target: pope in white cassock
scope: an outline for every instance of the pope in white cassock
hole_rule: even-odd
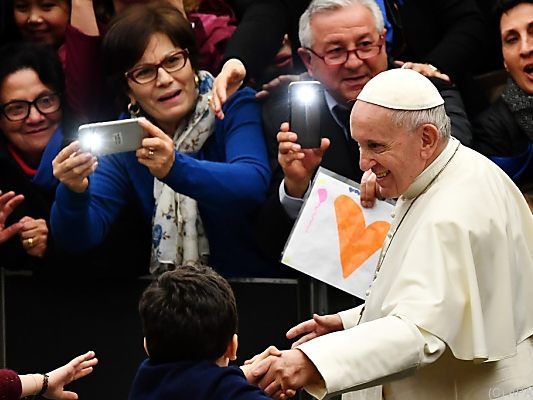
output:
[[[316,316],[288,331],[289,339],[305,333],[292,349],[263,360],[252,372],[252,378],[269,394],[282,399],[289,389],[304,388],[317,398],[354,391],[344,396],[351,399],[435,400],[533,399],[533,216],[523,196],[508,176],[487,158],[462,145],[450,135],[450,122],[445,113],[442,98],[429,80],[413,70],[395,69],[378,74],[366,84],[358,97],[351,114],[351,132],[361,149],[360,168],[366,171],[362,184],[362,200],[374,201],[375,197],[398,198],[393,214],[393,221],[383,248],[366,304],[334,315]]]

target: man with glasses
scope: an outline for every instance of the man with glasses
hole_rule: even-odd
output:
[[[367,82],[374,76],[390,67],[386,53],[384,20],[381,11],[374,0],[314,0],[309,6],[300,19],[299,35],[302,46],[299,53],[311,78],[315,79],[323,85],[325,101],[320,117],[320,131],[323,138],[320,148],[301,151],[297,143],[297,136],[286,122],[290,120],[286,87],[281,87],[271,94],[263,109],[263,116],[271,163],[274,173],[270,196],[258,216],[258,235],[265,251],[278,260],[303,201],[303,197],[319,165],[360,183],[363,172],[358,167],[359,150],[356,142],[350,137],[348,120],[351,108],[357,96]],[[458,90],[435,78],[434,82],[439,88],[448,114],[452,120],[452,134],[465,144],[469,144],[471,139],[470,127]]]

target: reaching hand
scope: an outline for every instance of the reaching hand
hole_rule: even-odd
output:
[[[173,140],[164,132],[145,118],[141,118],[138,122],[141,127],[148,133],[149,137],[142,140],[142,147],[135,152],[139,163],[147,167],[152,175],[157,178],[161,179],[167,176],[174,163],[175,157],[175,153]]]
[[[67,146],[59,152],[52,162],[54,175],[58,180],[69,188],[72,192],[83,193],[87,188],[89,183],[88,176],[95,171],[98,164],[95,156],[89,153],[80,151],[79,142],[75,141]]]
[[[222,110],[222,107],[226,101],[242,84],[246,75],[246,71],[245,67],[241,61],[237,59],[229,59],[223,66],[221,71],[215,79],[213,85],[213,90],[211,102],[212,107],[216,116],[220,119],[224,119],[224,114]]]
[[[399,66],[405,69],[412,69],[427,77],[433,77],[438,78],[447,82],[452,82],[449,76],[443,73],[434,66],[430,64],[417,63],[409,62],[398,61],[394,61],[394,64]]]
[[[7,219],[12,212],[24,199],[24,195],[17,195],[12,191],[3,194],[0,190],[0,244],[5,242],[20,231],[23,225],[20,221],[6,228],[5,223]]]
[[[20,234],[20,239],[23,247],[28,255],[36,257],[44,257],[47,249],[48,234],[49,232],[46,221],[43,219],[35,219],[27,216],[22,218],[19,222],[23,224]]]
[[[268,97],[270,93],[284,83],[288,83],[301,80],[301,75],[281,75],[262,85],[261,90],[256,94],[256,98],[260,99]]]
[[[291,348],[294,348],[299,345],[312,339],[332,332],[343,330],[342,320],[338,314],[334,314],[322,316],[313,313],[313,318],[297,325],[289,330],[286,335],[288,339],[293,339],[303,334],[301,338],[292,344]]]
[[[78,399],[78,395],[74,392],[64,390],[64,386],[75,380],[83,377],[89,374],[93,371],[93,368],[98,362],[93,351],[90,351],[73,359],[67,364],[48,373],[49,378],[48,383],[48,388],[44,394],[44,397],[49,399],[64,400],[73,400]]]
[[[315,171],[320,164],[324,153],[330,145],[330,141],[326,138],[322,138],[320,148],[314,149],[302,149],[300,145],[296,143],[297,141],[297,134],[289,131],[289,123],[283,123],[277,136],[278,144],[278,161],[283,170],[285,178],[285,188],[288,195],[300,198],[304,195]]]
[[[266,394],[276,399],[283,400],[294,395],[296,391],[307,385],[318,383],[323,379],[314,365],[304,353],[297,349],[283,351],[280,356],[270,356],[258,363],[256,367],[252,369],[252,376],[255,377],[255,382],[264,390]]]

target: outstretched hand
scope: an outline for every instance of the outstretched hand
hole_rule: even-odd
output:
[[[332,332],[343,330],[342,320],[338,314],[334,314],[322,316],[313,313],[313,318],[297,325],[289,330],[286,335],[288,339],[293,339],[299,336],[302,337],[292,344],[291,348],[294,348],[299,345],[315,338]]]
[[[301,75],[281,75],[262,85],[261,90],[256,93],[256,98],[261,99],[268,97],[270,93],[283,84],[301,80]]]
[[[44,397],[49,399],[64,400],[74,400],[78,399],[78,395],[74,392],[64,390],[64,386],[91,373],[94,367],[98,362],[93,351],[90,351],[75,358],[65,365],[54,370],[48,373],[49,378],[48,383],[48,388],[44,394]]]
[[[17,195],[12,191],[5,193],[0,192],[0,244],[5,242],[20,231],[24,225],[20,221],[9,226],[10,227],[5,227],[5,223],[7,219],[12,212],[24,199],[24,195]]]
[[[241,61],[237,59],[229,59],[223,66],[221,71],[215,79],[213,85],[213,90],[211,102],[211,105],[217,118],[222,119],[224,118],[224,114],[222,110],[222,107],[226,101],[242,84],[246,76],[246,71],[245,67]]]

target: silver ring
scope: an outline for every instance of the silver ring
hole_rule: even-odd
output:
[[[149,149],[148,154],[148,158],[153,158],[154,154],[155,154],[153,150],[151,149]]]
[[[439,69],[431,64],[427,64],[430,69],[434,72],[440,72]]]

